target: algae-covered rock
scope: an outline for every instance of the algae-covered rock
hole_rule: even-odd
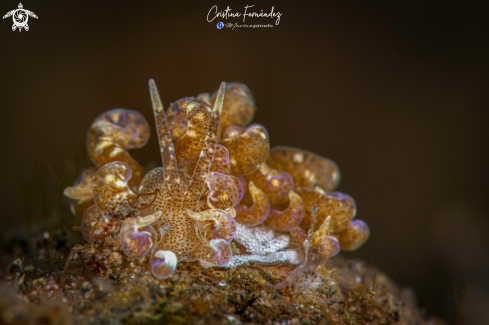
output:
[[[159,280],[152,276],[147,260],[122,260],[119,269],[109,273],[103,265],[91,264],[79,258],[74,259],[67,274],[67,280],[62,289],[60,285],[64,261],[70,250],[69,240],[64,237],[63,232],[57,232],[46,239],[36,240],[22,252],[16,252],[23,260],[17,259],[12,263],[13,255],[2,261],[8,271],[2,274],[3,283],[0,289],[0,323],[5,324],[405,324],[444,324],[437,318],[425,318],[418,307],[412,290],[399,287],[385,274],[359,260],[351,260],[338,256],[308,272],[302,274],[287,264],[249,264],[234,269],[216,268],[203,269],[198,263],[180,263],[174,275],[167,280]],[[295,276],[296,280],[291,286],[278,290],[273,286],[288,276]]]

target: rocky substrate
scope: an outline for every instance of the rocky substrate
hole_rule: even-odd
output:
[[[45,233],[28,245],[11,242],[9,252],[3,254],[2,284],[0,288],[0,324],[212,324],[404,324],[444,325],[437,317],[426,318],[417,306],[412,289],[400,288],[385,274],[359,260],[349,260],[341,256],[335,257],[311,271],[300,274],[288,265],[250,264],[233,269],[217,268],[204,269],[197,263],[180,263],[174,275],[167,280],[157,280],[150,273],[148,260],[121,260],[115,270],[77,258],[72,261],[64,285],[60,285],[65,261],[71,249],[70,240],[61,231],[52,235]],[[275,289],[274,285],[295,274],[295,283],[284,289]]]

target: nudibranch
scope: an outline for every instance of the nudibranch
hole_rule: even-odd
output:
[[[113,109],[99,116],[88,130],[87,149],[95,167],[84,170],[76,182],[63,193],[70,198],[72,212],[81,217],[81,225],[73,228],[82,232],[88,244],[74,248],[67,262],[67,266],[74,254],[85,252],[94,261],[105,259],[104,266],[109,269],[121,264],[115,256],[122,253],[129,259],[142,259],[150,261],[151,272],[157,278],[167,278],[173,274],[180,261],[199,261],[202,266],[236,267],[249,262],[269,263],[288,262],[306,270],[344,250],[356,250],[367,240],[370,232],[365,221],[355,220],[357,206],[349,195],[334,191],[340,180],[339,169],[333,161],[304,150],[288,147],[277,147],[270,149],[268,131],[260,124],[250,124],[256,108],[253,95],[247,86],[240,83],[223,83],[213,95],[204,94],[175,101],[165,112],[155,82],[150,79],[149,86],[162,162],[162,166],[145,173],[143,168],[130,154],[129,150],[140,148],[149,140],[149,124],[139,112],[123,109]]]

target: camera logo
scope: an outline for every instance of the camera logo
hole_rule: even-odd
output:
[[[29,29],[29,27],[27,23],[28,21],[29,16],[37,19],[39,17],[36,15],[31,11],[23,9],[23,4],[19,2],[18,9],[10,11],[6,14],[3,17],[3,19],[7,18],[11,16],[13,17],[13,21],[14,23],[12,26],[12,30],[14,31],[18,28],[20,33],[23,27],[27,32]]]

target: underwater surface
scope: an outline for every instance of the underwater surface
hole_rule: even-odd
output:
[[[386,275],[361,261],[335,257],[342,251],[352,251],[361,247],[371,235],[367,223],[356,217],[356,204],[352,197],[335,190],[340,180],[339,168],[333,161],[308,151],[282,146],[270,148],[268,132],[263,125],[251,124],[256,108],[254,96],[246,85],[239,83],[222,84],[214,94],[203,94],[176,100],[165,111],[154,80],[149,82],[162,166],[146,170],[131,155],[131,150],[143,147],[149,139],[150,128],[144,116],[133,110],[114,109],[101,114],[89,127],[86,139],[86,151],[94,166],[84,169],[72,185],[63,190],[71,213],[80,223],[71,230],[46,231],[22,246],[13,242],[3,261],[6,270],[2,286],[1,317],[6,324],[26,323],[81,324],[157,323],[270,324],[443,324],[440,318],[428,318],[417,307],[414,293],[409,289],[401,289]],[[81,232],[86,243],[73,243],[72,230]],[[61,200],[58,214],[66,214]]]
[[[0,226],[1,278],[12,283],[22,271],[11,262],[22,259],[26,284],[54,273],[59,286],[66,261],[70,260],[68,270],[90,280],[100,269],[99,263],[83,263],[88,250],[67,259],[72,250],[87,244],[83,231],[71,229],[82,226],[81,217],[70,212],[70,200],[63,194],[86,169],[97,168],[85,147],[87,131],[100,115],[121,107],[143,115],[151,132],[145,147],[127,150],[141,168],[142,174],[129,162],[133,175],[128,182],[133,194],[140,195],[139,188],[131,188],[133,182],[162,164],[151,99],[148,95],[148,78],[155,78],[165,111],[178,99],[218,90],[221,81],[241,81],[253,92],[256,109],[251,123],[258,123],[267,129],[271,149],[285,146],[334,160],[341,171],[341,181],[336,190],[355,199],[356,218],[367,223],[371,234],[365,244],[353,252],[343,249],[326,263],[359,259],[404,288],[414,288],[421,315],[438,315],[448,324],[481,325],[489,318],[489,246],[488,156],[489,72],[486,10],[481,3],[362,1],[327,1],[312,4],[288,2],[255,4],[254,10],[269,10],[272,4],[281,15],[280,25],[265,29],[219,29],[205,20],[211,6],[204,2],[152,2],[144,4],[85,1],[76,4],[55,0],[47,2],[21,3],[39,17],[29,19],[29,30],[12,31],[12,16],[0,22],[0,66],[2,118],[2,182]],[[303,263],[290,258],[305,246],[290,241],[287,248],[276,250],[287,242],[278,237],[272,258],[285,254],[284,271],[270,282],[273,287],[296,277],[304,268],[295,269]],[[148,244],[141,247],[154,247],[168,228],[161,216],[154,223],[129,234]],[[235,209],[237,215],[253,204],[251,192],[261,190],[263,178],[244,176],[246,184],[253,183]],[[230,246],[233,256],[244,255],[246,247],[237,245],[242,230],[268,226],[266,221],[261,225],[242,227],[238,221]],[[225,240],[226,233],[212,232],[207,225],[197,231],[197,240]],[[187,264],[203,267],[200,261],[179,261],[171,277],[159,281],[171,281]],[[295,202],[316,191],[298,193],[299,186],[295,177],[292,191]],[[266,176],[281,167],[269,164],[260,164]],[[151,203],[153,196],[138,196],[138,207]],[[237,270],[252,265],[272,266],[259,261],[242,264]],[[145,270],[153,278],[150,254]],[[4,13],[18,7],[18,1],[6,7]],[[271,240],[264,235],[258,249]],[[160,250],[168,251],[169,245],[161,241]],[[149,208],[140,212],[141,217],[151,215]],[[317,248],[311,246],[308,255],[317,254]],[[313,209],[304,213],[305,224]],[[287,206],[269,208],[284,212]],[[6,301],[18,301],[5,293]],[[229,3],[235,13],[241,8]],[[220,11],[229,4],[218,4]],[[178,126],[171,135],[178,137]],[[231,271],[217,266],[213,270]],[[283,170],[293,177],[293,170]]]

